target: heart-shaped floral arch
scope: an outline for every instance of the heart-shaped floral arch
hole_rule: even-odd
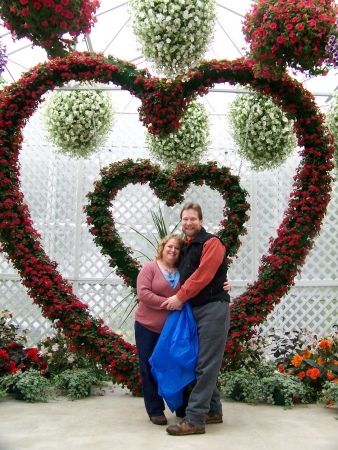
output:
[[[87,221],[90,225],[90,230],[93,235],[96,245],[100,247],[102,253],[110,256],[109,263],[113,268],[117,268],[117,274],[122,277],[126,285],[136,289],[136,281],[140,268],[138,261],[132,257],[132,250],[125,246],[116,228],[114,220],[109,209],[118,192],[129,184],[144,184],[148,182],[154,193],[170,207],[183,201],[185,193],[191,183],[198,185],[204,184],[219,192],[225,201],[224,217],[220,224],[222,228],[217,233],[225,244],[228,258],[235,256],[240,245],[239,236],[247,233],[243,225],[249,218],[246,213],[250,206],[246,201],[246,192],[239,186],[239,177],[231,175],[230,170],[225,167],[218,168],[215,163],[201,164],[192,166],[181,164],[172,172],[164,170],[147,160],[139,160],[135,161],[129,159],[116,163],[114,163],[101,170],[101,180],[95,182],[95,190],[87,195],[90,203],[84,208],[88,216]]]
[[[114,82],[142,100],[140,117],[152,133],[165,133],[178,127],[180,118],[184,113],[187,103],[197,95],[204,95],[213,84],[227,82],[234,84],[249,85],[260,93],[270,95],[285,112],[287,116],[295,121],[302,159],[295,176],[295,180],[283,221],[277,231],[277,236],[271,243],[267,255],[263,256],[257,279],[244,293],[235,299],[231,309],[232,324],[226,350],[226,357],[232,359],[241,349],[241,342],[250,337],[253,326],[263,322],[274,306],[289,289],[313,244],[314,237],[318,233],[330,199],[332,159],[333,148],[321,115],[312,95],[299,83],[286,75],[282,79],[274,81],[255,78],[249,61],[243,58],[233,61],[214,61],[204,62],[195,70],[187,75],[188,81],[177,79],[172,82],[151,77],[146,71],[139,71],[132,64],[105,58],[99,54],[86,53],[80,54],[76,53],[64,59],[58,58],[37,66],[28,72],[18,81],[5,89],[0,96],[0,233],[3,249],[21,276],[22,280],[34,302],[40,306],[44,316],[55,322],[56,326],[62,328],[71,341],[74,349],[80,349],[97,361],[110,373],[114,381],[124,384],[135,394],[141,392],[136,349],[110,330],[101,320],[91,316],[87,307],[72,292],[72,288],[57,270],[57,264],[49,259],[40,245],[39,235],[34,228],[23,194],[20,189],[18,156],[22,139],[21,131],[27,119],[32,115],[44,93],[73,79],[80,81]]]

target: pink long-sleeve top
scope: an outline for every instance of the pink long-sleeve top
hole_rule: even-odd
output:
[[[152,261],[143,266],[137,278],[137,293],[139,304],[135,312],[135,320],[148,329],[157,333],[161,333],[165,321],[170,312],[170,311],[165,308],[161,308],[161,304],[170,297],[176,294],[180,288],[180,284],[179,282],[175,288],[172,288],[164,276],[156,261]]]

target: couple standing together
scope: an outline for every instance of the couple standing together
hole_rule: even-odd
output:
[[[171,310],[181,310],[185,301],[189,300],[196,323],[198,332],[199,352],[196,365],[196,379],[184,409],[184,419],[176,425],[168,426],[166,431],[172,435],[205,434],[205,425],[209,423],[222,423],[222,407],[216,383],[221,364],[230,322],[228,284],[223,285],[227,277],[226,248],[220,239],[203,228],[203,217],[200,204],[190,202],[185,204],[181,212],[182,230],[185,236],[183,241],[179,235],[168,235],[159,243],[156,260],[145,264],[141,270],[137,282],[137,290],[139,305],[135,313],[135,336],[139,357],[140,369],[145,406],[150,419],[154,424],[163,425],[168,424],[164,412],[165,407],[163,399],[158,394],[158,387],[151,373],[151,367],[148,361],[153,352],[167,317]]]

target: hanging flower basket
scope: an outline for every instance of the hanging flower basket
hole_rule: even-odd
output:
[[[336,173],[338,176],[338,150],[337,152],[338,146],[338,92],[335,92],[332,99],[329,104],[329,108],[326,117],[326,123],[328,127],[330,132],[334,138],[334,144],[335,150],[333,155],[334,159],[334,164]]]
[[[338,66],[338,22],[336,22],[336,28],[335,33],[331,35],[325,48],[326,54],[326,58],[325,63],[327,64],[331,64],[336,70]]]
[[[147,134],[146,139],[150,153],[154,159],[164,164],[165,168],[173,168],[179,163],[194,164],[198,164],[202,156],[207,152],[210,141],[209,117],[204,105],[200,103],[194,102],[189,104],[186,114],[182,117],[180,129],[166,136]]]
[[[276,168],[283,163],[296,147],[297,143],[296,138],[292,132],[293,124],[275,104],[270,97],[261,97],[259,94],[253,93],[248,95],[239,95],[230,105],[228,117],[230,122],[231,134],[238,147],[237,150],[240,156],[250,162],[253,170],[259,171]]]
[[[155,68],[161,70],[166,76],[173,77],[180,74],[188,68],[194,67],[201,59],[208,48],[213,36],[216,13],[216,0],[164,0],[160,1],[146,0],[130,0],[130,14],[132,18],[132,24],[134,33],[141,46],[141,50],[145,58],[154,64]]]
[[[0,75],[4,72],[8,59],[6,53],[6,46],[0,40]],[[1,84],[1,79],[0,82]]]
[[[12,32],[13,37],[19,39],[25,37],[32,41],[34,45],[42,46],[46,51],[49,57],[53,58],[57,56],[66,56],[69,51],[71,51],[77,40],[77,36],[83,33],[89,34],[91,27],[96,20],[93,16],[99,5],[99,0],[3,0],[0,4],[0,16],[4,22],[4,26]],[[62,37],[65,33],[69,33],[70,39]]]
[[[334,0],[308,0],[304,1],[294,0],[258,0],[246,16],[243,26],[243,31],[250,46],[250,52],[249,56],[254,62],[254,69],[257,77],[281,77],[288,66],[292,68],[313,75],[324,74],[329,69],[324,63],[326,57],[325,48],[331,34],[335,32],[335,26],[337,10]]]
[[[49,95],[43,108],[43,123],[48,134],[47,138],[57,146],[57,152],[62,153],[75,158],[87,158],[105,143],[112,128],[114,121],[114,112],[111,97],[108,93],[101,90],[84,90],[76,89],[76,85],[73,85],[74,90],[58,90]],[[77,87],[95,87],[95,84],[83,83]]]

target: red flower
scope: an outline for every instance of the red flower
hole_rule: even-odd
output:
[[[27,352],[27,354],[33,362],[38,362],[39,360],[38,353],[38,349],[34,348],[30,348]]]
[[[10,361],[10,365],[9,366],[5,366],[5,369],[9,370],[9,373],[12,374],[17,372],[21,370],[17,367],[16,368],[16,363],[14,361]]]
[[[6,350],[0,350],[0,358],[9,359],[9,356]]]
[[[307,369],[306,375],[310,377],[313,381],[317,380],[320,375],[320,370],[317,368],[313,368],[308,370]]]

